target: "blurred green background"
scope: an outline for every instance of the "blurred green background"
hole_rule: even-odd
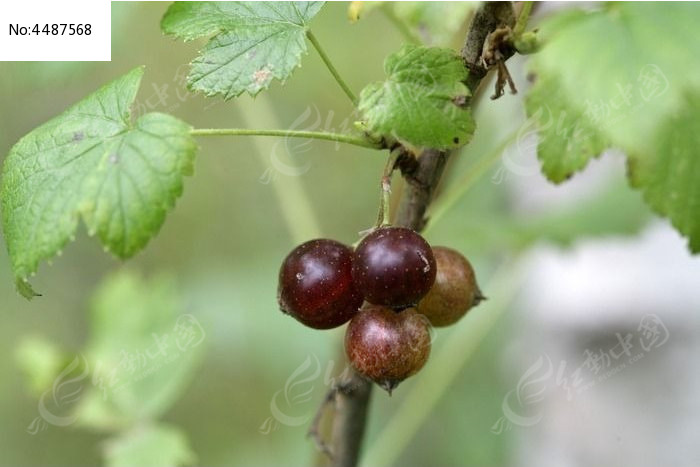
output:
[[[312,443],[305,438],[308,421],[292,427],[275,418],[269,405],[274,398],[285,415],[310,419],[326,389],[329,376],[337,376],[345,366],[341,343],[344,328],[323,332],[307,329],[277,311],[276,278],[281,259],[298,243],[320,235],[351,243],[376,219],[378,184],[385,157],[374,151],[325,143],[242,137],[201,138],[194,176],[186,180],[185,192],[158,235],[144,251],[124,265],[103,252],[99,244],[82,233],[51,266],[43,264],[32,285],[45,296],[29,302],[16,295],[5,249],[0,249],[0,309],[4,318],[0,333],[0,465],[96,465],[110,459],[116,465],[131,458],[114,454],[129,435],[148,440],[149,411],[139,408],[123,423],[98,412],[93,420],[48,427],[32,435],[26,430],[37,414],[38,397],[54,382],[35,375],[52,375],[82,354],[93,368],[104,341],[108,352],[151,346],[151,332],[172,328],[181,312],[195,316],[205,335],[200,347],[164,369],[153,371],[144,394],[173,391],[153,414],[163,425],[182,431],[198,465],[310,465],[317,459]],[[226,102],[186,93],[183,77],[201,42],[184,44],[162,35],[158,24],[168,2],[112,3],[112,63],[1,63],[0,72],[0,158],[20,137],[107,82],[140,64],[147,65],[136,111],[165,111],[199,127],[246,127],[350,130],[353,118],[350,105],[313,49],[285,85],[276,82],[255,100],[246,96]],[[460,250],[473,261],[486,295],[499,295],[490,285],[496,270],[537,241],[567,243],[578,235],[636,231],[649,215],[637,194],[625,188],[624,177],[604,178],[595,191],[561,212],[553,208],[541,214],[518,213],[508,183],[497,183],[502,145],[525,120],[521,93],[482,105],[477,114],[478,129],[473,143],[452,160],[441,193],[469,184],[469,191],[446,210],[427,233],[428,241]],[[482,322],[479,313],[508,311],[514,306],[507,296],[486,304],[453,328],[436,332],[434,356],[448,343],[475,343],[467,356],[448,361],[431,360],[426,370],[442,376],[454,370],[457,376],[440,389],[432,413],[424,419],[419,414],[416,434],[405,423],[390,425],[397,414],[411,421],[411,405],[434,389],[418,376],[407,381],[391,396],[375,391],[365,446],[376,459],[389,459],[397,465],[506,465],[511,457],[511,432],[495,437],[489,429],[501,413],[502,398],[514,382],[498,365],[504,345],[517,321]],[[382,58],[401,47],[403,37],[384,14],[371,13],[353,25],[347,20],[347,3],[329,3],[312,22],[314,32],[353,90],[384,77]],[[520,59],[513,59],[511,69],[521,92],[528,88]],[[153,441],[155,449],[181,449],[179,435]],[[465,28],[464,15],[454,36],[437,38],[458,49]],[[142,322],[137,315],[166,307],[159,322]],[[86,401],[95,385],[88,377],[74,404]],[[403,449],[392,455],[393,446],[374,445],[377,439],[399,440]],[[39,378],[33,391],[26,370]],[[501,277],[499,284],[510,283],[514,293],[513,277]],[[175,366],[186,368],[182,375],[173,376]],[[120,339],[141,332],[138,340]]]

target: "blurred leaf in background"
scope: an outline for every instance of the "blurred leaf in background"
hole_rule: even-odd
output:
[[[15,357],[17,364],[24,372],[30,389],[33,394],[38,396],[49,387],[56,376],[66,365],[66,356],[56,345],[46,338],[38,336],[27,335],[20,340],[15,351]]]
[[[686,95],[686,105],[663,125],[652,158],[630,159],[629,170],[632,183],[641,189],[645,199],[654,210],[662,215],[669,215],[673,226],[688,237],[691,252],[700,253],[700,177],[700,158],[697,153],[700,146],[700,92]]]
[[[184,314],[176,282],[169,276],[157,276],[148,280],[129,272],[122,272],[107,279],[97,292],[91,306],[91,330],[90,339],[85,349],[85,356],[92,365],[92,377],[95,384],[79,409],[81,425],[103,428],[115,428],[132,425],[138,421],[158,419],[166,411],[185,389],[200,358],[205,332],[194,316]]]
[[[78,426],[110,431],[117,434],[105,450],[108,465],[123,466],[179,465],[192,462],[194,458],[185,437],[178,429],[152,424],[162,416],[185,389],[200,359],[206,334],[194,315],[184,314],[179,291],[173,277],[161,275],[148,280],[126,270],[106,278],[96,293],[91,306],[91,329],[89,341],[79,356],[66,367],[64,356],[50,343],[35,337],[25,337],[17,351],[18,363],[29,376],[29,383],[33,392],[42,394],[39,413],[43,421],[37,419],[36,429],[45,429],[47,425],[68,426],[75,421]],[[51,395],[59,408],[74,407],[74,414],[59,416],[46,409],[44,399],[47,394]],[[78,377],[74,375],[76,370],[83,371]]]
[[[188,446],[187,439],[179,429],[166,425],[159,424],[155,425],[138,426],[116,438],[109,440],[105,446],[106,467],[162,466],[191,465],[197,459]]]
[[[531,67],[536,82],[526,102],[527,114],[536,120],[540,130],[539,155],[545,175],[554,182],[562,182],[584,167],[590,158],[598,155],[607,147],[617,147],[626,152],[632,170],[629,174],[633,185],[642,191],[647,202],[660,214],[669,217],[673,225],[689,239],[690,251],[700,253],[700,192],[694,189],[700,182],[700,160],[690,148],[695,145],[688,139],[697,128],[700,112],[696,96],[700,90],[700,61],[696,52],[700,49],[700,40],[695,19],[698,11],[696,4],[679,4],[670,9],[663,3],[611,2],[589,11],[572,10],[554,15],[541,25],[544,48],[533,56]]]
[[[560,93],[550,96],[554,101],[566,96],[569,104],[584,112],[610,137],[612,144],[627,150],[633,155],[646,157],[656,138],[663,122],[686,101],[685,96],[688,91],[700,85],[700,64],[696,52],[700,47],[700,37],[696,29],[697,6],[693,4],[678,4],[671,8],[660,2],[613,2],[596,5],[593,11],[571,10],[553,14],[539,26],[544,48],[532,57],[531,71],[537,76],[558,78]],[[538,110],[530,105],[529,112]]]
[[[461,1],[443,2],[414,2],[352,1],[348,8],[348,17],[352,23],[364,18],[371,13],[380,12],[399,30],[408,41],[433,46],[447,47],[451,46],[456,47],[460,46],[455,41],[457,32],[466,27],[467,21],[478,5],[478,2]]]
[[[456,33],[465,27],[469,17],[478,6],[478,2],[462,1],[432,2],[427,1],[419,2],[410,2],[388,2],[398,18],[408,24],[422,40],[427,45],[446,47],[455,46],[454,42]]]

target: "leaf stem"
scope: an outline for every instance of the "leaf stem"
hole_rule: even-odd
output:
[[[515,25],[513,29],[513,33],[516,38],[520,36],[524,31],[526,27],[533,5],[534,1],[524,1],[520,12]]]
[[[391,221],[390,216],[390,206],[392,175],[396,167],[396,163],[402,152],[401,148],[392,151],[389,155],[383,174],[381,181],[381,185],[380,204],[376,226],[378,228],[383,226],[390,225]]]
[[[384,3],[380,8],[382,12],[385,16],[396,28],[404,37],[408,42],[420,45],[423,43],[422,39],[410,29],[406,23],[402,19],[398,17],[393,9],[393,4]]]
[[[358,102],[356,97],[342,78],[330,60],[330,59],[323,49],[315,36],[309,28],[306,33],[307,37],[318,53],[326,66],[337,82],[351,101],[356,108],[358,103]]]
[[[380,149],[382,147],[364,137],[338,133],[297,130],[273,129],[220,128],[211,128],[207,129],[194,129],[189,132],[194,136],[272,136],[294,138],[302,138],[323,140],[344,143],[367,148],[376,149]]]

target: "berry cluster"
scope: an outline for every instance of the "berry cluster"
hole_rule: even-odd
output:
[[[345,335],[345,348],[349,361],[355,370],[390,392],[403,380],[419,371],[427,361],[431,346],[430,326],[446,326],[454,323],[482,299],[471,264],[459,253],[446,247],[431,247],[419,234],[410,229],[399,227],[380,227],[364,237],[355,249],[330,239],[315,239],[298,246],[285,259],[279,273],[278,300],[281,310],[308,326],[317,329],[330,329],[350,321]]]

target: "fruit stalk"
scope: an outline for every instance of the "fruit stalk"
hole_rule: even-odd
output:
[[[336,396],[336,407],[332,430],[331,450],[333,454],[332,465],[336,467],[355,467],[357,463],[365,429],[367,415],[373,384],[351,370],[346,390],[339,391]],[[428,148],[419,155],[417,166],[412,172],[399,208],[395,225],[411,228],[420,232],[426,224],[425,214],[451,153]],[[480,64],[480,58],[484,43],[488,35],[497,28],[505,24],[512,25],[514,18],[512,2],[485,2],[477,10],[472,20],[461,54],[470,73],[466,83],[473,96],[486,71]]]

